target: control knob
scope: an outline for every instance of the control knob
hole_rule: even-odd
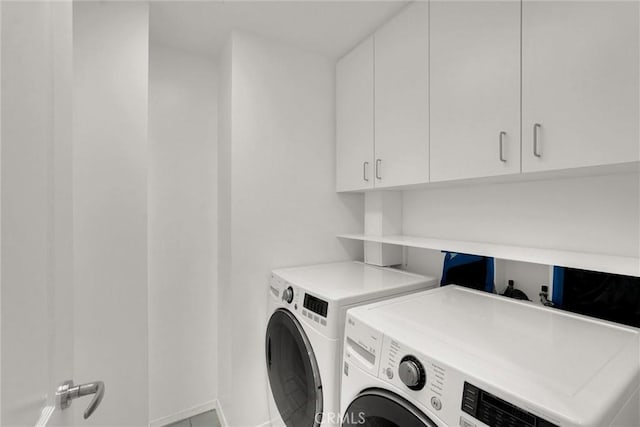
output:
[[[413,390],[421,390],[424,386],[426,382],[426,374],[423,366],[419,360],[412,356],[405,356],[401,361],[399,368],[399,376],[402,382],[408,387]]]
[[[286,289],[285,289],[282,296],[282,300],[283,300],[290,304],[293,300],[294,294],[293,290],[291,286],[290,286]]]

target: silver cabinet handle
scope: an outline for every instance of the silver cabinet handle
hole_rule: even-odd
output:
[[[505,135],[506,137],[506,133],[505,131],[501,131],[499,134],[499,158],[501,162],[505,162],[507,161],[505,157],[504,159],[503,148],[504,143],[503,139]]]
[[[363,180],[367,182],[369,181],[367,174],[367,170],[368,168],[369,162],[364,162],[363,165]]]
[[[100,404],[104,395],[105,388],[103,381],[97,381],[80,385],[74,386],[73,381],[69,380],[59,386],[56,392],[56,407],[61,410],[67,409],[71,404],[74,399],[84,396],[93,394],[94,396],[84,413],[84,419],[89,418]]]
[[[539,130],[542,126],[538,123],[535,123],[533,127],[533,153],[535,157],[541,157],[541,155],[538,149],[538,136]]]
[[[381,174],[380,172],[382,160],[380,159],[376,159],[376,166],[375,171],[376,179],[381,180]]]

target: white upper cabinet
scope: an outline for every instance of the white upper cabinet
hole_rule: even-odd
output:
[[[374,184],[374,153],[373,149],[374,137],[374,97],[373,93],[374,77],[374,46],[373,37],[370,37],[338,61],[336,68],[336,155],[337,159],[336,176],[336,183],[337,191],[349,191],[373,188]]]
[[[523,53],[522,116],[523,120],[522,163],[523,172],[560,169],[635,161],[639,160],[639,97],[640,89],[639,2],[633,1],[525,1],[523,3]]]
[[[439,181],[520,173],[520,34],[521,6],[519,1],[502,1],[431,1],[430,6],[430,153],[431,181]]]
[[[337,191],[353,191],[434,182],[598,166],[640,161],[640,2],[629,0],[580,1],[568,0],[463,0],[433,0],[412,3],[337,63]]]
[[[428,2],[415,2],[406,7],[396,16],[375,33],[375,161],[374,168],[376,188],[429,182],[429,107],[428,8]]]

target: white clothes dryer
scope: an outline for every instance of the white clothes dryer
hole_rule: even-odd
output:
[[[376,267],[359,262],[342,262],[276,270],[272,272],[269,285],[269,318],[266,330],[265,351],[269,385],[270,418],[272,426],[311,427],[340,425],[339,407],[340,377],[344,323],[347,308],[425,289],[438,285],[436,279],[389,268]]]
[[[343,426],[437,427],[598,427],[609,426],[628,427],[640,425],[639,397],[638,393],[640,366],[638,329],[452,285],[349,310],[346,321],[341,403],[344,413]]]

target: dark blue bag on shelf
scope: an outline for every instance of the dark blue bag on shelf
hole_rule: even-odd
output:
[[[495,287],[494,280],[494,259],[489,257],[449,252],[445,252],[445,256],[443,264],[443,270],[441,286],[454,284],[474,289],[489,292],[494,292]]]

